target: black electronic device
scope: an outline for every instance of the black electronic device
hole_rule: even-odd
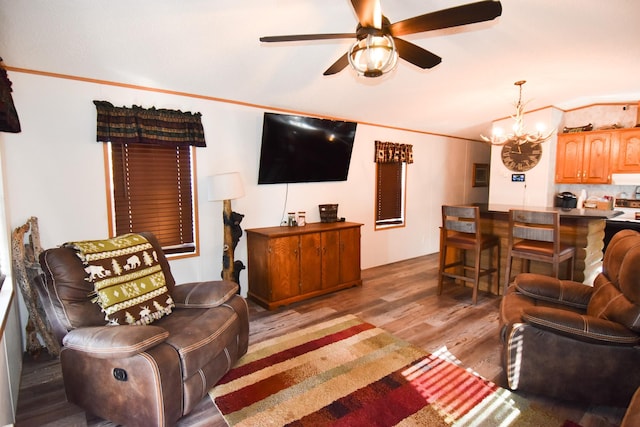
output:
[[[341,121],[302,116],[271,113],[264,113],[262,140],[259,167],[258,184],[292,183],[309,182],[343,181],[347,179],[357,124],[353,122]]]
[[[525,174],[521,173],[519,174],[512,174],[511,177],[511,181],[514,182],[525,182]]]
[[[577,208],[577,199],[576,195],[570,192],[564,192],[556,194],[555,199],[555,206],[568,209]]]

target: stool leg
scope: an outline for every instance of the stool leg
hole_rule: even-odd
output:
[[[492,258],[493,258],[491,264],[495,270],[492,274],[492,281],[495,286],[496,294],[499,294],[500,290],[499,280],[500,262],[500,246],[498,243],[495,248],[491,250]],[[495,250],[495,254],[494,253]],[[495,255],[495,259],[494,256]]]
[[[504,286],[503,295],[506,295],[506,292],[510,282],[510,278],[512,265],[512,261],[511,248],[508,248],[508,252],[506,260],[507,266],[506,264],[506,268],[504,280]]]
[[[476,247],[475,253],[474,268],[474,277],[473,290],[472,299],[474,306],[477,302],[477,296],[479,284],[480,276],[480,268],[481,252],[482,252],[480,247]]]
[[[446,255],[447,249],[445,245],[441,243],[440,256],[439,270],[438,279],[438,292],[437,290],[438,295],[441,295],[443,288],[443,278],[444,268],[446,261]]]
[[[558,262],[557,260],[552,263],[552,271],[553,275],[556,279],[559,278],[559,260]]]

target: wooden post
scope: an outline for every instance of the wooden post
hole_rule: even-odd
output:
[[[225,280],[234,281],[234,251],[232,237],[232,219],[231,200],[223,200],[223,222],[224,226],[223,257],[223,271],[222,278]]]

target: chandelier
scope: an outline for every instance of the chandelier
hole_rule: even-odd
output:
[[[544,135],[544,126],[541,124],[537,126],[537,133],[526,133],[524,130],[523,116],[524,118],[524,105],[522,102],[522,86],[527,82],[521,79],[513,84],[519,86],[519,97],[516,106],[516,112],[515,116],[511,116],[515,121],[512,128],[513,132],[509,134],[505,135],[501,128],[494,128],[492,134],[491,138],[480,135],[483,140],[488,143],[501,146],[506,144],[517,145],[521,145],[527,143],[541,143],[547,140],[556,131],[554,129]]]

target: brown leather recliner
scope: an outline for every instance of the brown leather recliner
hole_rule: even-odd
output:
[[[246,301],[236,293],[238,284],[226,281],[215,281],[188,283],[176,286],[167,261],[155,237],[149,233],[139,233],[153,245],[171,297],[176,304],[172,312],[148,325],[127,325],[107,326],[104,313],[89,297],[94,286],[86,280],[88,274],[83,263],[74,250],[65,246],[43,251],[39,259],[45,276],[37,287],[53,331],[63,345],[60,358],[67,399],[88,412],[117,423],[129,426],[154,426],[173,425],[181,417],[189,413],[216,383],[247,350],[249,325]]]
[[[500,317],[503,368],[507,374],[508,388],[561,399],[602,405],[627,406],[640,383],[640,233],[625,229],[613,237],[604,255],[602,272],[595,278],[593,287],[581,283],[528,273],[518,274],[501,302]]]

